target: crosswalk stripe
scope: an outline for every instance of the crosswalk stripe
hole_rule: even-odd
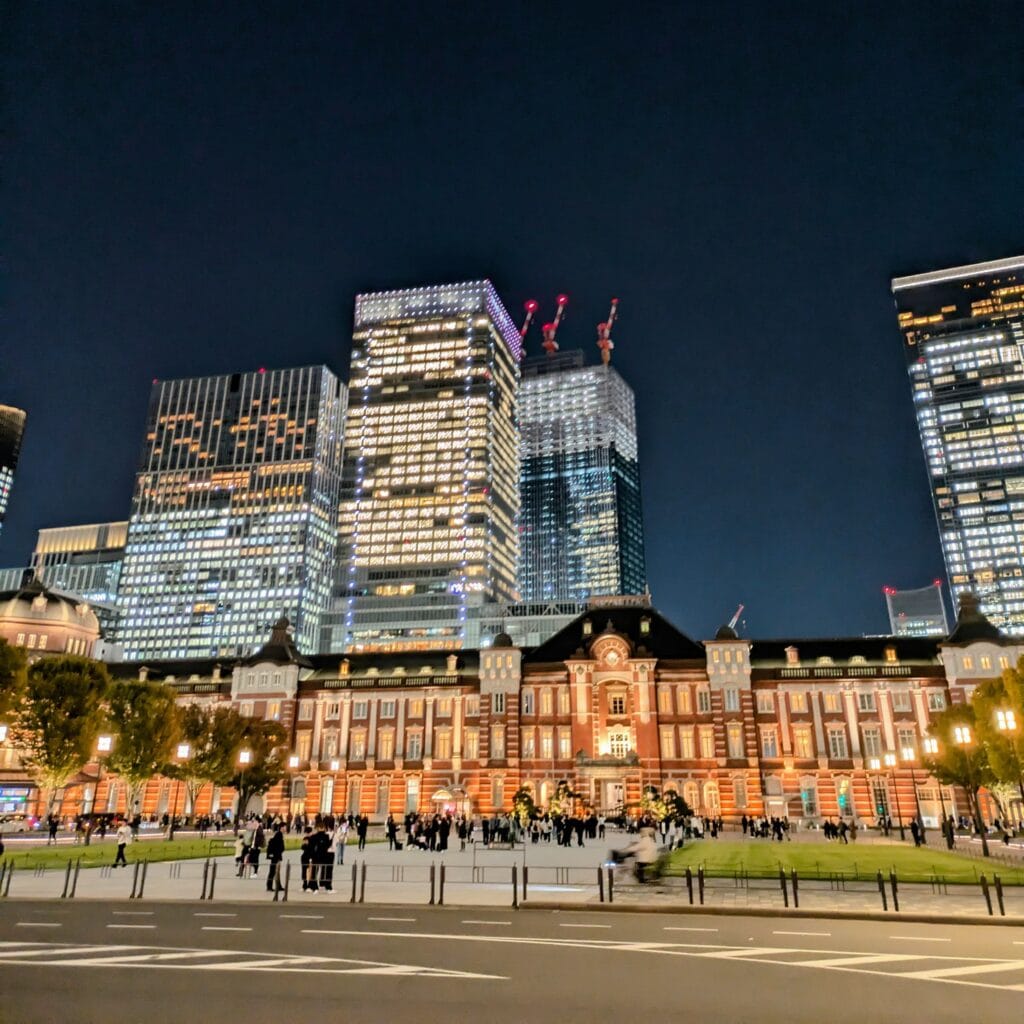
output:
[[[752,947],[748,948],[743,948],[697,954],[707,958],[729,959],[749,957],[763,955],[794,952],[794,950],[774,947]]]
[[[873,954],[867,955],[812,960],[799,962],[799,966],[816,967],[845,966],[851,965],[896,962],[911,960],[932,959],[923,955],[901,954]]]
[[[948,967],[929,970],[904,973],[900,976],[921,979],[940,979],[986,973],[994,973],[1004,971],[1014,971],[1024,968],[1024,960],[1015,960],[953,967]]]

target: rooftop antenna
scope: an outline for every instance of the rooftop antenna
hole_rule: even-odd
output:
[[[536,300],[530,299],[523,305],[526,312],[526,316],[520,330],[520,337],[523,344],[523,350],[525,353],[525,340],[538,308],[538,304]]]
[[[598,340],[597,345],[601,353],[602,363],[607,366],[610,362],[611,351],[614,347],[611,337],[611,332],[618,315],[618,298],[612,298],[610,311],[606,321],[597,325]]]
[[[557,296],[557,306],[555,318],[552,322],[544,325],[542,331],[544,339],[543,346],[549,357],[554,356],[559,347],[556,338],[557,332],[563,317],[565,308],[568,302],[568,297],[565,293]]]

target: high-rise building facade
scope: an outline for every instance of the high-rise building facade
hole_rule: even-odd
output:
[[[521,338],[489,280],[358,295],[356,299],[341,521],[342,555],[335,622],[326,645],[333,650],[457,649],[465,644],[468,607],[515,599],[519,460],[516,406]]]
[[[901,590],[886,586],[884,591],[892,636],[948,636],[949,625],[942,593],[942,580],[936,580],[931,586],[907,590]]]
[[[611,365],[585,366],[581,350],[528,358],[523,364],[520,392],[521,488],[519,587],[523,601],[584,601],[594,595],[639,594],[646,590],[646,580],[634,393]]]
[[[26,416],[25,412],[12,406],[0,405],[0,531],[2,529],[10,497],[21,448]]]
[[[305,649],[316,650],[330,597],[337,547],[337,521],[346,390],[337,377],[322,365],[153,383],[146,434],[129,523],[119,594],[122,616],[119,638],[127,660],[247,655],[264,641],[268,625],[286,613]]]
[[[1024,256],[958,267],[893,280],[892,285],[950,586],[955,596],[974,590],[985,615],[1002,630],[1024,634],[1024,340]]]

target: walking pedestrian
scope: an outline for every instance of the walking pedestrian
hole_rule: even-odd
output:
[[[126,821],[122,821],[116,833],[117,845],[117,849],[114,867],[119,865],[127,867],[126,852],[126,846],[131,842],[132,836],[132,832],[130,827]]]
[[[276,823],[273,827],[273,833],[267,845],[268,874],[266,886],[267,891],[273,891],[274,887],[281,888],[280,879],[278,875],[280,865],[283,859],[285,848],[285,843],[281,823]]]

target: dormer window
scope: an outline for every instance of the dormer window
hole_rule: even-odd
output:
[[[650,634],[651,620],[649,617],[645,616],[640,619],[640,633],[645,636]]]
[[[866,657],[862,655],[853,655],[849,660],[850,665],[865,665],[867,661]]]
[[[582,632],[584,636],[588,636],[592,635],[593,627],[591,620],[585,619],[582,624]]]
[[[785,648],[786,662],[789,665],[798,665],[800,660],[798,647],[793,646]]]
[[[884,651],[884,655],[886,663],[894,663],[898,661],[896,648],[892,646],[887,646]]]
[[[832,656],[821,656],[816,659],[816,665],[821,666],[832,666],[834,663]]]

